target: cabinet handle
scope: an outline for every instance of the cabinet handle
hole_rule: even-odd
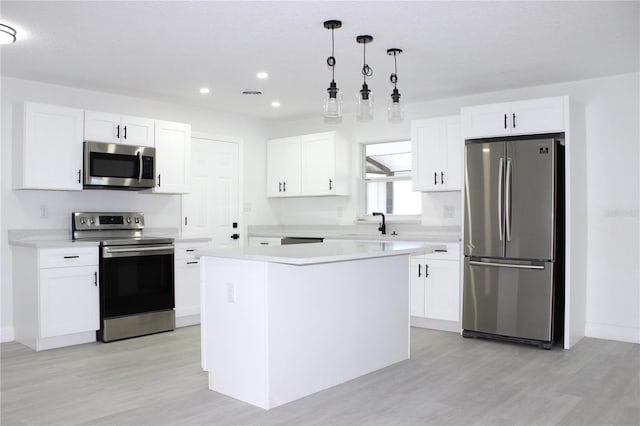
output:
[[[437,185],[437,172],[434,172],[434,185]]]
[[[332,190],[332,181],[333,180],[329,179],[329,190]]]
[[[504,114],[504,128],[507,129],[507,114]]]
[[[445,183],[444,182],[444,174],[445,173],[441,172],[441,184]]]
[[[516,116],[514,112],[512,115],[512,122],[513,128],[516,128]]]
[[[279,182],[279,192],[282,192],[282,182]]]
[[[98,281],[97,272],[94,272],[94,284],[97,288],[98,284]]]
[[[188,224],[188,220],[187,216],[185,216],[184,221],[184,225],[187,226]]]
[[[194,249],[186,249],[185,252],[193,252],[196,250]]]
[[[426,279],[429,275],[430,274],[428,272],[429,268],[428,264],[425,264],[425,277]]]
[[[196,261],[189,261],[185,263],[188,265],[195,264],[197,264],[200,262]]]
[[[162,186],[161,185],[161,174],[158,174],[158,187]]]
[[[127,139],[127,126],[125,126],[123,127],[124,131],[124,139]]]
[[[116,130],[117,130],[116,133],[116,138],[119,139],[120,137],[120,125],[117,125]]]
[[[421,264],[418,264],[418,277],[421,277]]]
[[[286,192],[286,182],[283,182],[283,192]]]
[[[67,256],[64,256],[65,259],[79,258],[81,256],[77,255],[71,255]]]
[[[78,178],[77,182],[80,183],[81,183],[81,169],[78,169]]]

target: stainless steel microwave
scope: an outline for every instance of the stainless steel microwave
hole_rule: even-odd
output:
[[[137,190],[155,187],[155,148],[150,147],[108,143],[88,142],[84,143],[84,172],[83,187],[89,189],[120,189]]]

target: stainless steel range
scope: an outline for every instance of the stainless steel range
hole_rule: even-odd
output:
[[[86,240],[99,241],[100,311],[100,329],[97,333],[97,339],[106,342],[171,330],[175,329],[174,268],[174,240],[170,238],[149,237],[143,236],[144,222],[144,213],[82,212],[73,212],[72,217],[72,234],[74,240]]]

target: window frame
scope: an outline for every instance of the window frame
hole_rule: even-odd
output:
[[[405,176],[397,176],[374,179],[366,179],[366,146],[378,144],[400,142],[411,142],[411,139],[393,139],[389,140],[362,142],[359,143],[359,155],[358,196],[358,206],[357,211],[358,213],[357,222],[378,222],[379,219],[366,212],[367,192],[367,182],[383,182],[406,181],[412,181],[413,171]],[[420,213],[409,215],[389,214],[385,214],[386,218],[395,222],[412,223],[421,223],[422,213],[422,201],[420,207]]]

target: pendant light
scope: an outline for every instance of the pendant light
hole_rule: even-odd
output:
[[[397,88],[397,83],[398,79],[397,74],[397,63],[396,56],[404,52],[398,48],[391,48],[387,50],[387,55],[393,55],[394,59],[394,72],[390,76],[390,80],[394,87],[394,88],[390,97],[388,108],[388,121],[394,123],[402,122],[404,118],[404,105],[401,100],[401,96]]]
[[[373,96],[366,82],[367,78],[372,76],[373,72],[372,68],[366,63],[366,44],[372,42],[373,37],[369,35],[360,35],[356,37],[357,42],[363,45],[363,66],[361,71],[363,78],[363,82],[362,87],[357,96],[356,111],[356,119],[361,122],[370,121],[373,119]]]
[[[327,59],[327,64],[331,70],[332,74],[332,80],[328,89],[324,102],[323,110],[324,122],[327,123],[340,123],[342,120],[342,93],[337,87],[334,76],[335,61],[334,52],[334,30],[342,27],[342,22],[338,20],[329,20],[324,22],[324,28],[331,30],[332,49],[331,54]]]
[[[7,25],[3,24],[0,23],[0,45],[9,44],[13,43],[16,41],[16,37],[17,33],[15,29]]]

